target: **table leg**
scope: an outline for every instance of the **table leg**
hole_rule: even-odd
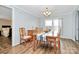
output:
[[[33,51],[35,51],[36,47],[36,36],[34,34],[33,39]]]

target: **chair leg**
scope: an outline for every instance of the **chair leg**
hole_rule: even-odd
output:
[[[58,41],[58,49],[60,49],[60,41]]]
[[[39,45],[39,42],[37,40],[37,45]]]
[[[20,45],[21,43],[21,38],[20,40]]]
[[[37,41],[35,39],[33,42],[33,51],[35,51],[37,47]]]
[[[26,39],[24,43],[25,43],[25,47],[27,44]]]
[[[56,51],[56,40],[54,40],[54,48]]]
[[[51,42],[49,44],[50,46],[50,50],[51,48]]]
[[[36,41],[35,43],[36,39],[36,36],[34,34],[33,39],[33,51],[35,51],[36,47]]]

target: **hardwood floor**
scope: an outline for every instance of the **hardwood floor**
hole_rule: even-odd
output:
[[[65,39],[61,41],[61,53],[64,54],[79,54],[79,44],[78,44],[72,40],[70,39]]]
[[[5,38],[7,37],[0,36],[0,53],[6,53],[11,47],[11,38]]]
[[[1,47],[0,48],[0,53],[3,54],[79,54],[79,44],[77,44],[73,41],[70,39],[61,39],[61,46],[59,51],[58,47],[55,51],[52,46],[51,48],[50,48],[44,45],[38,46],[38,47],[34,52],[33,49],[33,42],[27,42],[25,43],[27,44],[23,43],[14,47],[11,47],[11,45],[7,43],[3,42],[4,44],[7,48]],[[11,42],[9,41],[8,41],[9,43]],[[0,39],[1,39],[1,38],[0,37]],[[0,40],[0,42],[1,42],[1,41]]]

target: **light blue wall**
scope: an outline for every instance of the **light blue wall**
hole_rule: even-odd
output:
[[[62,16],[63,18],[63,29],[62,33],[63,33],[62,37],[67,38],[69,38],[75,41],[75,11],[68,13]]]
[[[64,15],[63,18],[63,37],[66,38],[72,38],[72,18],[73,20],[72,14],[66,14],[68,15]]]
[[[43,18],[44,19],[40,19],[40,27],[45,28],[45,19]]]
[[[26,29],[27,30],[31,28],[33,25],[33,27],[37,27],[38,26],[37,22],[37,18],[32,16],[32,15],[29,14],[19,9],[15,8],[14,7],[13,14],[13,33],[12,46],[14,46],[20,43],[19,29],[21,27],[25,27]]]

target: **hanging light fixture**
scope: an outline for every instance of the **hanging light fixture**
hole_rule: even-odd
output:
[[[47,7],[45,11],[44,10],[42,14],[45,16],[50,16],[52,12],[49,10],[48,9]]]

